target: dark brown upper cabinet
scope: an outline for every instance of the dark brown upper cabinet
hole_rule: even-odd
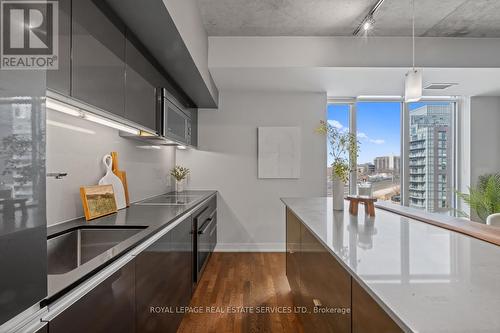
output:
[[[155,83],[157,75],[156,70],[141,52],[139,48],[135,46],[133,42],[127,39],[125,46],[126,67],[125,72],[125,118],[152,130],[157,132],[157,117],[156,88],[158,88]]]
[[[141,128],[165,136],[182,144],[198,146],[197,111],[196,105],[182,88],[169,74],[164,65],[158,61],[152,50],[132,30],[119,14],[123,14],[122,8],[117,13],[107,1],[87,0],[59,0],[59,69],[47,71],[47,88],[64,96],[68,96],[136,124]],[[181,126],[184,133],[181,137],[170,131],[163,132],[162,127],[169,116],[177,116],[173,113],[163,114],[164,110],[160,109],[160,89],[164,89],[180,103],[179,107],[182,111],[183,121],[181,125],[175,117],[167,123],[173,128]],[[174,44],[179,42],[179,37],[169,30],[168,36]],[[163,4],[157,4],[161,10],[160,14],[170,19]],[[204,90],[199,87],[199,82],[195,80],[198,84],[187,89],[192,93],[198,89]],[[174,67],[183,62],[178,59],[173,63],[166,64]],[[173,52],[172,44],[167,43],[169,53]],[[185,71],[186,75],[196,77],[189,71]],[[147,8],[153,10],[152,4],[148,2]],[[146,42],[151,44],[151,40],[147,38]],[[123,2],[123,6],[131,4]],[[183,56],[189,56],[184,51]]]
[[[47,88],[48,88],[61,94],[69,96],[71,92],[70,90],[71,86],[71,6],[72,0],[58,0],[58,59],[58,70],[47,70]]]
[[[107,111],[120,116],[125,116],[125,26],[116,19],[112,19],[113,14],[102,7],[98,6],[96,2],[88,0],[72,0],[72,7],[72,96],[80,100]]]
[[[169,86],[165,86],[185,107],[210,108],[216,108],[218,101],[216,96],[212,96],[179,31],[164,2],[160,0],[139,1],[135,0],[104,0],[140,40],[165,71],[164,75],[168,78]]]

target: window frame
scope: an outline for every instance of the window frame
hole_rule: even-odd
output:
[[[400,204],[403,206],[409,206],[409,145],[410,138],[409,127],[409,104],[405,102],[403,98],[398,96],[362,96],[355,98],[327,98],[327,105],[332,104],[338,104],[349,105],[349,133],[357,135],[357,102],[400,102],[400,127],[401,131],[400,166],[401,196]],[[459,154],[458,149],[458,141],[459,139],[458,128],[460,113],[460,101],[458,97],[452,96],[425,96],[418,102],[422,103],[443,102],[448,102],[453,105],[451,121],[451,149],[452,155],[451,159],[452,163],[451,178],[452,183],[449,185],[453,192],[450,199],[450,215],[457,216],[458,201],[457,193],[453,190],[458,188],[458,179],[459,171],[458,158]],[[352,170],[349,177],[349,194],[354,195],[357,191],[357,170]],[[357,166],[357,157],[350,157],[354,158]]]

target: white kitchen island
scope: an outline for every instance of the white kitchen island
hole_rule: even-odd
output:
[[[327,272],[327,264],[318,263],[317,271],[311,261],[315,260],[311,253],[321,253],[317,246],[304,243],[311,234],[329,256],[339,264],[351,280],[351,290],[346,290],[344,301],[350,300],[352,309],[350,321],[346,331],[358,332],[371,326],[376,333],[377,323],[385,321],[369,311],[365,303],[361,309],[356,303],[355,287],[360,286],[373,301],[396,326],[388,322],[381,324],[389,331],[396,331],[395,326],[401,331],[416,332],[500,332],[500,247],[475,238],[409,218],[381,209],[376,209],[376,217],[365,216],[361,209],[358,217],[349,214],[347,204],[343,212],[333,212],[331,198],[282,198],[287,210],[287,274],[297,304],[309,306],[308,298],[319,304],[327,304],[328,289],[337,278],[325,276],[320,272]],[[294,237],[294,219],[302,231]],[[336,320],[340,317],[323,317],[320,321]],[[331,295],[339,295],[343,292],[337,288]],[[324,286],[324,291],[316,286]]]

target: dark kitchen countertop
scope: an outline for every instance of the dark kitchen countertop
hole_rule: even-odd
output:
[[[53,275],[48,275],[48,295],[46,299],[43,303],[47,304],[52,302],[77,285],[118,258],[182,216],[193,211],[196,206],[218,192],[214,191],[200,191],[195,190],[182,192],[182,194],[200,196],[200,198],[187,205],[181,206],[139,205],[133,204],[129,207],[121,210],[114,214],[86,222],[84,218],[77,219],[47,227],[47,237],[49,238],[65,232],[82,226],[103,227],[146,227],[146,228],[73,270],[63,274]]]

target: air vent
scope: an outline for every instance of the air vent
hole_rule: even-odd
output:
[[[423,88],[429,90],[443,90],[448,88],[452,86],[459,85],[456,83],[432,83]]]

